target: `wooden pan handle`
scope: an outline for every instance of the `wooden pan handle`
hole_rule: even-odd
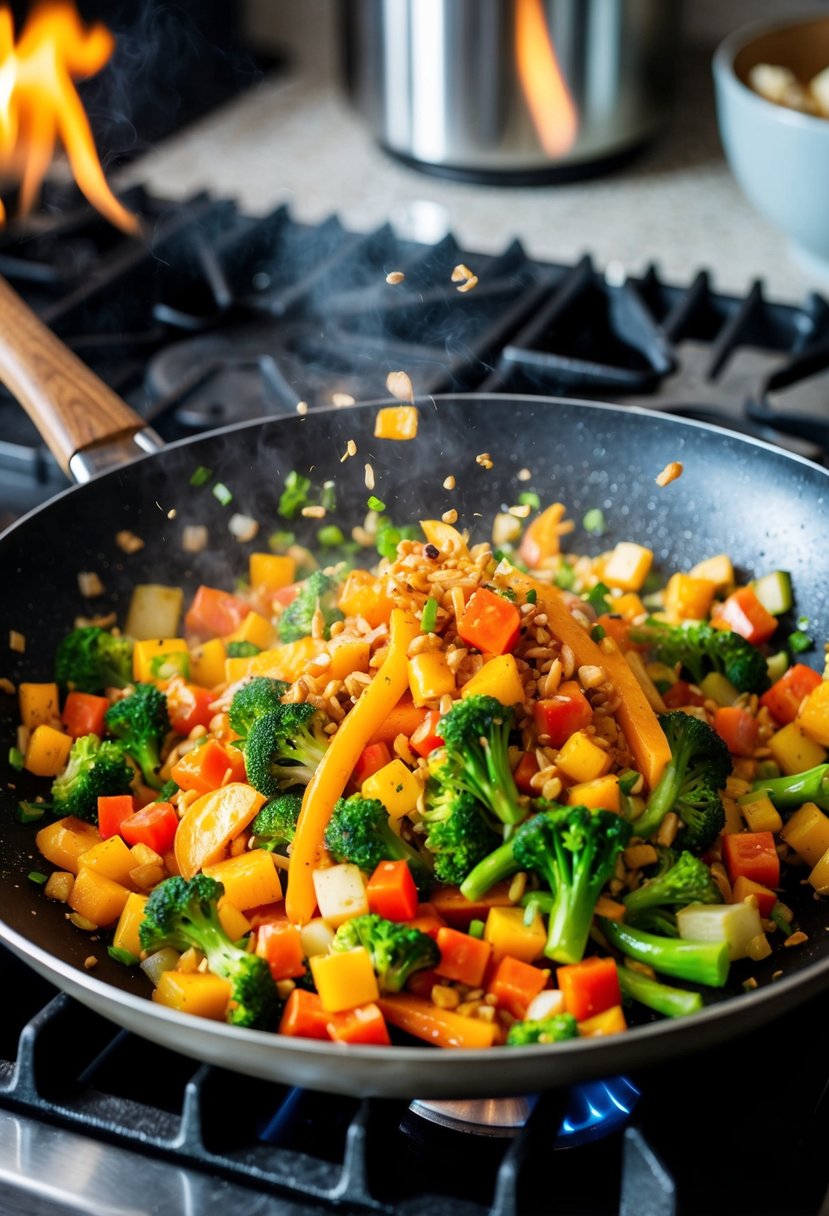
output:
[[[132,435],[146,427],[145,421],[102,381],[44,325],[6,281],[0,278],[0,379],[26,411],[63,470],[68,473],[71,458],[77,453],[109,441]]]

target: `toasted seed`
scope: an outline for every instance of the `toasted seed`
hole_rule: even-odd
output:
[[[355,404],[355,398],[349,393],[337,391],[332,394],[332,404],[336,407],[346,407]]]
[[[405,371],[395,371],[388,374],[386,380],[386,387],[390,394],[398,400],[406,402],[414,402],[414,393],[411,379]]]
[[[296,407],[296,411],[298,415],[305,416],[308,412],[308,406],[307,402],[303,401],[298,401]]]
[[[665,486],[677,479],[682,475],[683,469],[683,464],[678,461],[673,461],[668,463],[655,479],[656,483],[660,486]]]
[[[400,271],[390,271],[385,277],[385,282],[391,285],[396,285],[404,281],[405,277],[404,273]]]

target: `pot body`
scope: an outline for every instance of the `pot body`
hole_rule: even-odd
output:
[[[586,173],[630,152],[659,130],[669,112],[682,9],[677,0],[474,0],[342,0],[345,90],[381,145],[394,154],[433,172],[493,181]]]

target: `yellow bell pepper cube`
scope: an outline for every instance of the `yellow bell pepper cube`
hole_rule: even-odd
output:
[[[824,762],[827,754],[825,748],[804,732],[797,721],[788,724],[771,736],[768,743],[774,759],[786,775],[792,775],[816,766]]]
[[[529,924],[525,924],[526,909],[519,907],[490,907],[485,924],[484,939],[492,945],[492,961],[496,962],[508,955],[527,963],[532,963],[542,955],[547,938],[542,919],[539,913],[535,912]]]
[[[81,866],[67,902],[74,911],[96,925],[107,926],[118,920],[131,893],[128,888],[92,870]]]
[[[445,695],[453,695],[455,691],[455,677],[448,664],[445,654],[441,651],[431,651],[418,654],[408,660],[408,672],[409,684],[415,706],[420,707]]]
[[[651,550],[632,542],[619,542],[603,562],[602,578],[611,588],[619,588],[624,591],[639,591],[651,569],[654,554]]]
[[[249,642],[263,650],[271,646],[275,632],[271,624],[266,618],[256,611],[251,611],[245,617],[237,629],[225,637],[225,642]]]
[[[761,792],[754,792],[737,799],[741,814],[751,832],[764,831],[779,832],[783,825],[782,816],[765,793]]]
[[[64,817],[40,829],[35,836],[36,845],[40,853],[52,864],[60,869],[69,871],[74,874],[78,873],[80,856],[102,841],[100,835],[95,825],[74,817]]]
[[[493,697],[504,705],[510,706],[524,699],[524,690],[515,658],[510,654],[494,657],[487,661],[463,687],[461,693],[462,697],[482,695]]]
[[[377,1000],[379,996],[378,984],[368,951],[361,946],[344,952],[313,956],[308,960],[323,1008],[326,1012],[335,1013]]]
[[[228,900],[227,896],[223,895],[219,900],[217,907],[219,920],[226,934],[233,941],[238,941],[249,933],[252,927],[251,923],[241,910]]]
[[[177,638],[148,639],[136,641],[133,650],[133,677],[136,682],[148,683],[170,678],[174,675],[181,674],[187,676],[189,669],[189,653],[186,640]],[[163,657],[167,655],[183,656],[179,659],[172,659],[166,665]],[[182,670],[182,665],[186,662],[186,670]]]
[[[191,677],[194,683],[207,688],[212,688],[225,681],[225,671],[226,651],[224,643],[220,638],[212,639],[193,649],[190,653],[190,661]]]
[[[350,572],[341,589],[338,599],[338,608],[347,616],[360,616],[373,628],[390,621],[394,601],[387,592],[385,580],[375,577],[365,570],[358,569]]]
[[[829,847],[829,819],[817,805],[811,802],[806,802],[792,814],[780,832],[781,837],[807,864],[815,866]]]
[[[583,805],[590,808],[600,808],[619,813],[621,808],[619,780],[617,774],[608,774],[594,779],[573,785],[568,789],[566,801],[568,805]]]
[[[829,848],[812,868],[807,880],[817,893],[823,895],[829,894]]]
[[[822,746],[829,746],[829,681],[824,681],[813,689],[804,700],[796,719],[798,725],[809,737]]]
[[[142,894],[131,892],[128,897],[121,912],[113,937],[113,947],[126,951],[137,958],[141,956],[142,950],[139,937],[139,927],[144,918],[144,911],[148,897]]]
[[[366,798],[377,799],[384,805],[391,819],[398,819],[413,811],[423,788],[414,774],[400,759],[396,758],[378,770],[363,782],[360,793]]]
[[[369,907],[365,880],[362,873],[357,866],[349,863],[344,863],[325,868],[318,868],[313,871],[312,878],[314,891],[320,914],[332,927],[336,928],[347,920],[369,912]]]
[[[619,1033],[627,1029],[627,1024],[621,1006],[614,1006],[594,1016],[578,1023],[579,1037],[599,1037]]]
[[[203,872],[222,884],[229,902],[242,912],[260,905],[278,902],[283,897],[279,875],[269,851],[261,849],[251,849],[234,857],[204,867]]]
[[[716,592],[728,592],[733,588],[735,581],[734,569],[730,557],[724,554],[719,554],[698,563],[691,569],[690,573],[693,578],[711,580],[714,584]]]
[[[695,577],[678,571],[670,577],[664,591],[664,611],[673,620],[701,620],[707,618],[715,593],[715,583],[710,579]]]
[[[576,731],[566,741],[556,756],[556,765],[566,776],[577,782],[588,782],[605,775],[611,765],[611,758],[608,752],[599,747],[585,731]]]
[[[348,641],[329,645],[329,651],[331,662],[327,672],[332,679],[343,680],[355,672],[369,672],[370,643],[363,641]]]
[[[296,559],[290,556],[259,552],[251,554],[249,560],[249,579],[251,587],[254,591],[264,590],[275,591],[290,585],[295,581],[296,571]]]
[[[189,973],[170,970],[162,973],[157,986],[152,993],[152,998],[156,1003],[186,1013],[224,1022],[232,987],[227,980],[212,974],[195,971]]]
[[[40,725],[60,726],[60,714],[59,691],[56,683],[42,683],[22,682],[18,689],[20,718],[23,725],[31,731]]]
[[[120,836],[114,835],[96,844],[78,857],[78,868],[87,868],[125,886],[129,885],[131,871],[137,864],[133,853]]]
[[[611,600],[611,609],[613,613],[617,613],[627,620],[632,620],[646,614],[646,609],[639,595],[634,592],[627,592]]]
[[[419,417],[417,408],[413,405],[399,405],[401,406],[384,407],[378,410],[375,420],[374,434],[376,438],[401,441],[413,439],[417,436]]]
[[[71,736],[48,725],[38,725],[30,735],[26,749],[24,763],[26,770],[38,776],[47,777],[54,777],[65,768],[73,741]]]

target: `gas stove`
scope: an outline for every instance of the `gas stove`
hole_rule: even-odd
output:
[[[363,235],[345,230],[335,217],[311,227],[284,209],[251,217],[228,199],[202,195],[175,204],[135,188],[122,201],[144,217],[145,240],[122,237],[65,189],[51,188],[37,217],[0,233],[0,271],[54,331],[168,441],[247,419],[385,397],[388,372],[406,370],[417,394],[476,391],[573,396],[625,403],[720,423],[824,462],[829,440],[825,400],[829,366],[829,304],[815,293],[798,303],[770,302],[758,282],[742,298],[718,294],[704,269],[686,284],[665,283],[656,266],[637,278],[583,259],[570,265],[536,262],[517,241],[493,256],[465,248],[450,236],[432,246],[402,238],[388,225]],[[776,1216],[829,1214],[824,1146],[829,1128],[829,1050],[820,998],[733,1044],[634,1075],[501,1105],[516,1126],[459,1127],[452,1108],[344,1098],[275,1086],[201,1065],[119,1030],[55,990],[0,950],[0,981],[12,999],[0,1024],[0,1212],[222,1213],[231,1206],[262,1216],[340,1211],[468,1216],[540,1214],[686,1216],[721,1212]],[[67,486],[63,476],[17,403],[0,392],[0,528]],[[459,291],[451,271],[460,264],[478,276],[473,290]]]

